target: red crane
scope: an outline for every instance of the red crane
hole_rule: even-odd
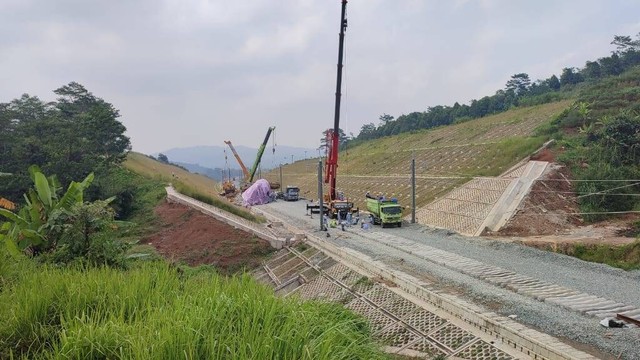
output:
[[[330,202],[336,200],[336,180],[338,163],[339,137],[340,131],[339,127],[340,115],[341,87],[342,79],[343,55],[344,37],[347,26],[346,11],[347,0],[342,0],[340,27],[337,72],[336,93],[334,119],[334,125],[333,129],[328,129],[326,133],[327,157],[325,169],[325,177],[324,181],[329,184],[329,191],[328,196]]]

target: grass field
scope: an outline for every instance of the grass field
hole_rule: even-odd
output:
[[[197,192],[211,196],[218,196],[218,193],[221,192],[221,185],[215,181],[203,175],[191,173],[179,167],[157,161],[145,155],[135,152],[130,152],[127,157],[124,166],[141,175],[151,178],[160,180],[167,183],[180,182]]]
[[[213,180],[203,175],[191,173],[179,167],[168,164],[162,163],[142,154],[130,151],[124,164],[125,167],[143,176],[172,184],[177,191],[183,194],[254,222],[260,223],[265,221],[262,217],[256,216],[242,208],[232,204],[224,198],[218,195],[221,190],[221,185]]]
[[[227,278],[218,275],[209,268],[177,268],[161,262],[140,263],[132,269],[124,271],[107,268],[62,268],[37,264],[26,258],[17,261],[0,251],[0,335],[0,358],[47,359],[380,359],[387,358],[372,341],[366,321],[335,304],[304,302],[291,298],[277,298],[271,289],[257,283],[248,275]]]
[[[409,205],[411,188],[410,179],[411,158],[416,158],[417,207],[423,206],[462,183],[474,177],[499,175],[540,147],[548,139],[534,136],[536,127],[547,123],[571,104],[572,99],[558,102],[535,106],[519,108],[495,115],[458,124],[377,139],[340,152],[337,186],[363,209],[365,193],[383,194],[388,197],[397,197],[403,205]],[[283,185],[298,185],[303,195],[308,198],[317,198],[317,158],[300,161],[283,166]],[[279,171],[275,170],[266,174],[265,178],[272,181],[279,181]]]

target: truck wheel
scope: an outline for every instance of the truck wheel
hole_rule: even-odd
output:
[[[398,225],[399,229],[402,225],[402,222],[399,222]]]

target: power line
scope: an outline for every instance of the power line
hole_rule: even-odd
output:
[[[565,194],[588,195],[592,195],[595,193],[579,194],[578,193],[571,191],[557,191],[537,190],[531,190],[530,193],[548,193]],[[624,196],[640,196],[640,194],[624,193],[603,193],[598,195]]]
[[[544,181],[542,182],[551,181],[575,182],[640,182],[640,179],[537,179],[533,181]]]
[[[640,213],[640,211],[631,210],[629,211],[621,211],[599,212],[564,212],[561,214],[568,215],[594,215],[615,214]],[[549,213],[541,214],[535,213],[537,214],[522,214],[522,216],[556,216],[559,214],[557,213]]]
[[[625,185],[617,187],[611,189],[607,189],[602,191],[589,194],[581,195],[577,197],[580,198],[588,196],[604,194],[608,191],[615,190],[619,189],[633,186],[638,185],[640,184],[640,182],[638,182],[633,184],[627,185]]]

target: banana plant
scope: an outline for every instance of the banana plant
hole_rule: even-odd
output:
[[[93,172],[81,182],[72,181],[62,197],[57,195],[61,188],[55,176],[46,177],[37,166],[33,165],[28,169],[34,184],[33,188],[29,189],[24,196],[26,204],[16,213],[5,209],[0,209],[0,216],[9,220],[0,226],[0,240],[4,241],[6,247],[10,252],[15,253],[29,249],[35,253],[55,248],[59,235],[63,232],[64,219],[71,215],[74,205],[83,203],[83,192],[92,182],[94,178]]]

